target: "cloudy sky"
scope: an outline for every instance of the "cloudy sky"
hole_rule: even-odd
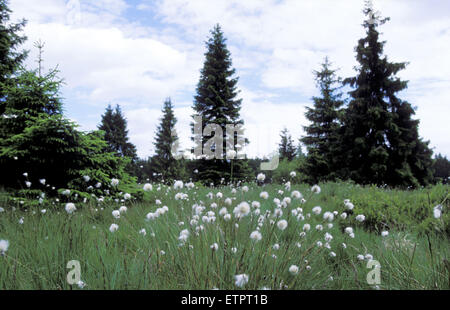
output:
[[[177,129],[183,147],[189,147],[189,125],[193,112],[191,108],[205,53],[205,43],[214,24],[220,23],[227,38],[234,65],[240,78],[238,86],[243,103],[241,115],[246,124],[246,134],[250,141],[247,152],[250,157],[268,155],[277,148],[279,133],[286,126],[296,140],[303,134],[302,127],[308,124],[304,116],[305,106],[311,106],[311,98],[316,92],[312,71],[318,69],[324,57],[328,55],[343,77],[352,76],[356,65],[354,47],[363,35],[363,0],[98,0],[10,0],[14,20],[25,18],[29,21],[24,33],[30,38],[25,47],[31,51],[27,66],[36,67],[33,42],[40,39],[46,43],[44,56],[46,69],[58,65],[65,82],[63,93],[66,115],[78,122],[83,130],[92,130],[96,128],[107,105],[121,105],[128,121],[131,141],[138,147],[138,156],[147,157],[153,153],[154,148],[152,143],[165,97],[172,97],[178,122]],[[409,80],[409,88],[400,95],[416,107],[416,117],[420,119],[420,135],[430,141],[435,152],[450,156],[450,47],[450,0],[374,0],[374,6],[385,16],[391,17],[391,21],[382,27],[383,39],[387,41],[385,52],[391,61],[409,61],[409,66],[400,74],[401,78]]]

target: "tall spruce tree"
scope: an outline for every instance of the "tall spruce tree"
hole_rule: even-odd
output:
[[[366,31],[366,37],[360,39],[355,50],[357,54],[356,58],[359,64],[356,68],[357,76],[344,80],[345,84],[355,88],[350,92],[351,100],[346,111],[343,129],[342,152],[342,174],[360,183],[366,184],[370,183],[406,186],[411,186],[428,183],[432,178],[431,163],[431,151],[428,147],[428,142],[423,142],[418,135],[418,129],[419,121],[411,118],[416,113],[409,103],[397,97],[397,93],[407,88],[407,81],[402,81],[395,75],[406,67],[407,63],[397,63],[389,62],[383,51],[386,41],[379,41],[378,26],[385,24],[390,18],[381,19],[376,13],[371,5],[371,1],[367,1],[364,13],[367,17],[363,25]]]
[[[127,121],[123,115],[121,109],[119,105],[113,110],[111,106],[109,105],[106,110],[104,115],[102,115],[101,123],[98,128],[105,132],[105,139],[108,143],[110,152],[115,152],[118,156],[131,158],[133,160],[137,160],[136,148],[133,144],[129,142],[128,132],[127,127]]]
[[[279,155],[281,160],[285,159],[289,161],[292,161],[296,156],[297,151],[294,145],[294,142],[291,135],[289,133],[287,129],[288,128],[284,128],[281,133],[280,135],[281,139],[279,146]]]
[[[41,66],[37,69],[29,70],[21,66],[14,74],[14,83],[4,83],[2,89],[4,97],[3,106],[3,113],[0,119],[0,167],[3,172],[1,179],[1,184],[8,186],[15,186],[14,182],[18,180],[18,173],[26,167],[31,171],[32,168],[27,164],[31,160],[24,157],[26,153],[25,149],[20,150],[16,148],[20,140],[21,135],[32,128],[36,128],[36,124],[43,122],[54,116],[57,124],[62,115],[62,102],[59,94],[63,81],[58,76],[59,72],[57,68],[51,70],[42,75]],[[42,65],[42,45],[35,45],[39,50],[39,57],[37,61]],[[29,141],[25,146],[31,147]],[[48,151],[56,152],[55,148]]]
[[[320,97],[313,97],[314,105],[312,108],[308,107],[305,114],[307,119],[311,122],[311,126],[304,126],[306,136],[302,137],[301,142],[307,147],[307,157],[303,168],[309,182],[315,183],[319,181],[334,180],[336,177],[336,171],[337,167],[336,158],[339,147],[339,132],[341,125],[341,117],[342,113],[341,106],[345,103],[341,99],[342,95],[339,91],[341,79],[336,76],[336,70],[331,69],[331,64],[327,56],[323,63],[320,71],[314,71],[316,84],[320,91]]]
[[[23,61],[27,56],[28,52],[19,50],[20,46],[26,41],[26,36],[19,35],[26,23],[25,19],[17,23],[10,23],[10,16],[11,10],[9,9],[7,0],[0,0],[0,116],[4,113],[6,108],[5,105],[5,88],[14,83],[13,77],[15,72],[19,69]]]
[[[197,161],[197,178],[207,184],[219,184],[223,181],[228,182],[232,180],[241,180],[247,177],[250,172],[247,161],[239,155],[248,140],[244,138],[243,131],[239,130],[227,136],[227,125],[242,127],[244,123],[240,116],[242,100],[236,98],[238,94],[237,87],[238,78],[234,76],[236,71],[232,67],[231,55],[226,45],[226,40],[220,26],[216,25],[211,32],[211,36],[206,43],[207,50],[204,65],[201,71],[201,76],[197,88],[193,108],[196,114],[192,123],[192,130],[196,153],[208,150],[219,155],[212,158],[203,157]],[[223,144],[210,143],[214,137],[221,135],[214,128],[214,124],[221,128]],[[238,158],[230,155],[232,150],[238,153]],[[205,128],[214,129],[210,132],[205,132]],[[201,127],[198,120],[196,116],[201,117]],[[202,129],[198,132],[196,128]]]
[[[175,130],[175,126],[177,122],[174,112],[172,103],[170,97],[164,102],[163,111],[162,109],[163,115],[160,124],[157,129],[156,138],[154,143],[156,150],[156,154],[152,159],[152,172],[155,173],[167,182],[180,179],[181,168],[180,161],[175,158],[173,152],[175,151],[178,138]]]

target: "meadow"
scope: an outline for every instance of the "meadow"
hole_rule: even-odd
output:
[[[11,204],[4,191],[0,195],[0,290],[32,289],[69,290],[165,289],[169,290],[258,289],[359,289],[367,290],[418,289],[450,289],[449,185],[440,185],[414,190],[394,190],[372,186],[364,187],[350,183],[326,183],[313,187],[303,184],[244,184],[234,187],[207,188],[198,184],[175,182],[174,186],[146,185],[143,200],[137,201],[133,196],[122,193],[124,198],[118,201],[103,199],[93,202],[82,203],[73,193],[64,193],[59,200],[53,199],[51,203],[27,208]],[[71,270],[70,261],[79,261],[81,278],[69,285],[68,276]]]

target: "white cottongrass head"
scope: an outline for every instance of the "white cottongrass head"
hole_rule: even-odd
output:
[[[292,201],[290,197],[285,197],[284,199],[283,197],[282,205],[286,207],[287,207],[287,205],[291,204]]]
[[[250,212],[250,207],[248,203],[246,202],[241,202],[239,205],[234,208],[233,212],[236,218],[239,218],[247,216]]]
[[[441,217],[442,213],[442,205],[438,205],[433,208],[433,217],[437,219]]]
[[[360,222],[363,222],[365,220],[365,216],[363,215],[357,215],[355,219]]]
[[[289,181],[284,184],[285,188],[285,189],[289,191],[291,187],[291,182]]]
[[[213,251],[217,251],[219,247],[217,243],[215,243],[210,246],[210,247]]]
[[[250,238],[255,241],[260,241],[262,238],[262,236],[260,232],[258,231],[254,231],[250,234]]]
[[[345,231],[345,233],[350,235],[351,234],[353,233],[353,228],[351,227],[346,227],[344,231]]]
[[[328,221],[331,222],[334,220],[334,213],[330,212],[325,212],[323,216],[323,219]]]
[[[291,265],[289,268],[289,272],[293,275],[299,274],[298,273],[299,271],[299,267],[295,265]]]
[[[190,233],[189,230],[185,229],[186,230],[181,231],[178,239],[183,242],[186,242],[189,237]]]
[[[0,254],[3,255],[5,254],[9,247],[9,241],[7,240],[0,240]]]
[[[296,177],[296,173],[297,172],[294,171],[290,172],[290,176],[291,178],[295,178]]]
[[[313,208],[312,211],[314,214],[318,215],[322,212],[322,208],[319,206],[317,206]]]
[[[264,191],[265,192],[261,192],[259,196],[260,196],[260,198],[267,200],[269,198],[269,194],[268,193]]]
[[[292,197],[296,199],[300,199],[302,198],[302,194],[298,191],[293,191],[291,194]]]
[[[286,229],[288,225],[288,222],[285,220],[280,220],[279,222],[278,220],[277,226],[281,231],[282,229],[282,231]]]
[[[115,178],[111,179],[111,185],[114,186],[118,186],[119,184],[119,180]]]
[[[257,176],[257,180],[260,182],[264,182],[266,178],[265,174],[261,173],[260,172]]]
[[[174,196],[175,200],[179,201],[177,200],[182,200],[183,198],[183,193],[179,192],[180,193],[175,194],[175,198]]]
[[[114,233],[115,232],[119,229],[119,226],[116,224],[111,224],[110,229],[109,227],[110,232]]]
[[[276,217],[280,218],[283,214],[283,212],[281,208],[279,207],[275,209],[273,213],[273,216]]]
[[[259,209],[261,204],[259,203],[261,202],[255,201],[252,202],[252,207],[256,209]]]
[[[71,203],[67,203],[65,207],[65,209],[68,214],[72,214],[75,210],[76,212],[76,209],[75,204]]]
[[[184,185],[184,183],[183,182],[178,180],[179,181],[175,181],[173,186],[175,190],[182,189]]]
[[[249,276],[246,274],[239,274],[234,276],[235,280],[235,284],[237,287],[241,287],[245,286],[248,282],[249,280]]]
[[[120,213],[121,214],[119,210],[115,210],[113,211],[112,212],[112,216],[117,219],[121,218],[120,217]]]
[[[311,191],[316,194],[319,194],[321,192],[321,188],[317,185],[313,185],[315,186],[312,186]]]
[[[354,205],[348,200],[344,201],[344,203],[345,207],[349,210],[353,210],[354,209]]]
[[[381,234],[382,237],[385,237],[389,235],[389,232],[387,231],[382,231]]]
[[[159,217],[159,214],[155,212],[155,213],[150,212],[150,214],[149,212],[146,216],[147,220],[154,220]]]
[[[147,183],[143,186],[143,190],[146,191],[152,191],[152,187],[153,188],[151,184],[149,183]]]
[[[228,212],[227,208],[224,207],[220,209],[219,214],[221,216],[226,216],[224,215],[228,214]]]

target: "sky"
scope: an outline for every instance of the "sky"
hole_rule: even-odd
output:
[[[296,143],[304,133],[303,127],[309,124],[304,115],[307,106],[312,106],[312,97],[318,94],[314,81],[313,71],[319,69],[324,57],[328,55],[339,75],[345,78],[355,75],[354,68],[357,64],[354,49],[358,40],[363,37],[363,0],[93,0],[10,0],[10,7],[13,11],[12,22],[24,18],[29,21],[23,32],[29,39],[23,47],[31,51],[26,63],[29,68],[36,68],[36,50],[32,44],[40,39],[44,42],[44,69],[58,67],[65,84],[62,89],[66,116],[79,123],[81,130],[96,130],[107,105],[120,105],[127,119],[130,139],[134,143],[141,158],[151,156],[154,151],[153,143],[164,100],[170,97],[174,105],[178,123],[176,127],[182,147],[187,149],[191,146],[189,125],[193,116],[192,104],[204,59],[205,43],[214,25],[219,23],[225,34],[238,81],[239,97],[243,99],[241,117],[245,123],[245,135],[251,141],[245,150],[248,157],[264,157],[277,149],[281,130],[286,126]],[[420,119],[419,134],[428,141],[435,152],[450,156],[450,0],[374,0],[374,8],[392,19],[380,28],[382,39],[386,40],[385,53],[390,61],[410,63],[398,76],[409,81],[409,88],[398,95],[416,107],[416,118]]]

